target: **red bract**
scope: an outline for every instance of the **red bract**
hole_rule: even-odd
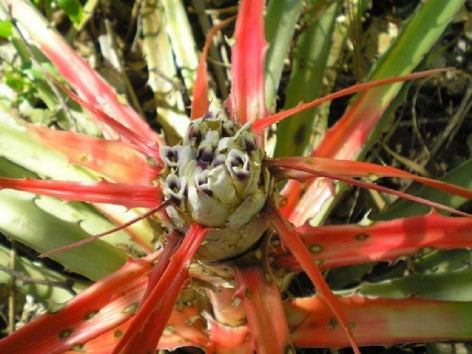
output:
[[[79,351],[93,353],[150,353],[159,348],[173,349],[182,346],[198,346],[210,352],[294,353],[295,347],[350,346],[359,354],[358,345],[380,344],[441,338],[470,338],[470,333],[459,333],[456,327],[440,333],[434,327],[418,332],[405,326],[415,315],[428,311],[427,322],[446,317],[450,308],[461,309],[461,305],[413,299],[385,300],[353,295],[340,299],[331,291],[319,269],[382,260],[390,261],[428,246],[444,249],[470,246],[472,226],[467,214],[427,200],[356,179],[369,176],[408,178],[449,193],[472,199],[470,190],[412,174],[390,167],[351,161],[356,152],[342,150],[342,140],[349,130],[356,138],[364,141],[382,113],[378,108],[366,123],[352,118],[355,106],[328,135],[327,139],[309,158],[295,157],[271,159],[264,156],[262,132],[270,125],[324,101],[362,90],[429,75],[438,71],[425,72],[363,84],[289,110],[270,115],[265,105],[264,82],[264,59],[266,44],[263,33],[263,0],[243,0],[237,20],[232,60],[232,92],[228,102],[230,119],[215,117],[209,110],[205,68],[208,41],[198,70],[191,116],[193,120],[181,145],[168,147],[129,106],[119,103],[112,89],[54,32],[44,24],[33,9],[23,1],[7,1],[14,17],[27,17],[40,32],[30,34],[79,96],[64,88],[68,95],[87,109],[103,128],[108,140],[28,125],[28,129],[49,147],[63,153],[70,162],[98,171],[107,181],[85,182],[0,178],[0,187],[31,192],[63,199],[116,204],[131,208],[155,208],[170,231],[163,248],[137,260],[131,260],[123,267],[81,293],[62,309],[42,316],[0,342],[0,353],[58,353]],[[281,206],[275,184],[281,180],[312,181],[314,177],[341,181],[389,193],[466,217],[449,219],[433,212],[427,216],[393,221],[362,228],[354,225],[314,227],[307,225],[308,213],[298,210],[300,184],[291,181],[285,188],[288,204]],[[292,272],[305,271],[318,293],[310,298],[282,300],[276,271],[282,269]],[[197,289],[189,303],[179,303],[179,293],[184,289]],[[449,320],[467,327],[470,323],[451,314]],[[282,244],[270,245],[277,234]],[[324,181],[323,192],[329,189]]]

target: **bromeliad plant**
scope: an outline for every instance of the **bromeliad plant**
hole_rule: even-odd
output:
[[[19,217],[14,206],[31,207],[31,199],[8,189],[91,203],[120,226],[113,231],[126,229],[131,239],[100,237],[108,232],[87,238],[74,227],[54,230],[43,239],[42,229],[22,241],[72,270],[96,281],[63,306],[55,307],[0,342],[1,353],[152,353],[158,348],[172,349],[192,345],[210,352],[294,353],[296,348],[350,346],[358,353],[358,346],[472,338],[469,302],[435,300],[408,296],[423,289],[412,282],[408,291],[391,298],[391,289],[401,290],[413,276],[370,288],[366,283],[339,296],[332,293],[320,270],[378,261],[391,261],[432,248],[439,250],[470,247],[471,216],[445,205],[376,184],[365,178],[375,176],[405,178],[471,200],[471,190],[402,171],[393,167],[353,161],[365,152],[368,138],[400,88],[398,82],[432,75],[428,72],[399,76],[412,72],[464,2],[431,0],[421,5],[370,77],[372,81],[273,114],[267,107],[266,99],[272,107],[285,55],[276,54],[288,47],[291,35],[274,42],[265,62],[264,1],[243,0],[238,9],[231,63],[231,91],[226,110],[210,110],[205,62],[216,27],[208,36],[194,80],[190,122],[179,142],[169,146],[131,109],[85,61],[78,56],[26,1],[1,1],[22,32],[51,61],[76,94],[48,74],[42,77],[91,113],[102,134],[102,138],[2,118],[2,152],[5,157],[37,173],[43,179],[31,178],[31,172],[18,171],[19,175],[1,178],[2,215]],[[318,226],[342,187],[335,180],[408,199],[461,217],[445,217],[433,211],[426,215],[381,222],[371,225]],[[279,125],[276,153],[280,156],[300,147],[285,147],[284,135],[297,130],[297,142],[308,139],[308,121],[301,115],[322,102],[360,91],[340,121],[326,133],[322,142],[305,157],[269,157],[265,151],[264,130],[285,119],[294,125]],[[69,163],[84,167],[44,168],[37,165],[41,160],[38,142],[65,155]],[[304,272],[316,288],[314,296],[281,298],[298,272]],[[268,9],[266,31],[279,13],[289,17],[285,2],[273,1]],[[322,19],[332,28],[339,3],[319,2],[326,12]],[[143,1],[143,28],[150,29],[155,8]],[[15,223],[5,219],[0,225],[7,236],[15,238]],[[10,149],[26,136],[31,137],[23,152]],[[437,278],[445,275],[463,280],[468,272],[432,274]],[[81,219],[74,215],[81,207],[65,213],[70,221]],[[91,130],[89,121],[75,123],[84,131]],[[133,211],[113,210],[108,204],[121,205]],[[426,276],[432,288],[441,280]],[[134,256],[122,266],[124,256]],[[310,40],[308,32],[299,45]],[[60,219],[55,225],[70,225]],[[169,10],[176,4],[164,2]],[[441,253],[430,252],[442,260]],[[27,227],[35,228],[34,220]]]

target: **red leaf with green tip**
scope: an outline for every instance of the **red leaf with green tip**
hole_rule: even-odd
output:
[[[264,23],[263,19],[264,7],[264,0],[243,0],[240,4],[235,32],[235,44],[232,50],[232,87],[230,101],[230,108],[232,112],[232,116],[242,124],[254,121],[265,116],[267,112],[265,104],[265,72],[265,63],[264,63],[266,47],[266,43],[264,37]]]
[[[341,159],[354,159],[366,141],[374,126],[388,105],[386,101],[381,107],[371,104],[382,95],[382,91],[371,90],[362,92],[356,102],[327,134],[312,156],[336,158]],[[360,91],[379,86],[383,86],[395,82],[413,79],[445,71],[443,69],[438,69],[374,81],[354,86],[313,101],[273,115],[255,122],[254,127],[255,133],[260,132],[271,124],[279,121],[299,112],[316,106],[324,102]],[[314,185],[310,182],[307,186],[307,191],[292,210],[285,209],[285,214],[290,213],[289,220],[298,226],[321,210],[326,203],[334,194],[330,184]],[[285,188],[283,195],[288,197],[292,192],[292,184]]]
[[[39,46],[41,50],[56,66],[60,73],[72,86],[90,105],[100,107],[105,107],[107,114],[116,118],[117,120],[147,141],[154,141],[162,145],[163,141],[129,105],[121,103],[113,89],[90,66],[87,62],[75,53],[75,52],[59,34],[44,20],[33,6],[25,1],[17,1],[7,0],[6,3],[14,18],[23,18],[28,20],[22,22],[22,26]]]
[[[131,184],[117,183],[111,183],[103,181],[97,182],[77,182],[46,180],[20,179],[0,178],[0,189],[13,189],[43,195],[55,197],[68,201],[84,201],[94,203],[104,203],[121,205],[129,208],[138,207],[155,207],[161,204],[163,198],[160,186],[144,186]]]
[[[464,4],[463,0],[445,2],[441,0],[431,0],[420,4],[402,29],[398,37],[384,56],[379,59],[370,79],[383,79],[409,73],[425,58],[453,18],[455,14]],[[326,135],[312,156],[325,157],[350,160],[359,157],[365,150],[368,136],[372,133],[373,128],[399,91],[401,85],[391,85],[366,91],[359,95],[340,120]],[[301,225],[307,220],[317,216],[323,218],[329,202],[336,195],[330,183],[317,179],[315,183],[307,183],[306,191],[290,215],[289,220],[296,225]],[[285,195],[290,195],[290,189],[285,188]]]
[[[371,226],[349,225],[340,225],[313,227],[307,224],[295,229],[300,236],[304,243],[311,251],[313,259],[322,269],[369,262],[386,261],[393,261],[402,256],[416,254],[423,248],[445,249],[464,248],[472,248],[472,218],[447,217],[433,212],[425,216],[407,218],[375,223]],[[279,267],[287,267],[294,271],[301,269],[295,258],[279,248],[276,252],[275,265]]]
[[[245,307],[247,318],[247,322],[251,335],[255,351],[259,354],[286,353],[290,348],[294,350],[290,342],[288,329],[285,316],[282,305],[280,291],[271,273],[260,264],[256,266],[236,266],[232,268],[234,272],[238,288],[237,292]]]
[[[325,137],[316,150],[312,155],[342,159],[353,159],[359,151],[360,147],[364,144],[367,138],[386,106],[379,108],[369,103],[375,100],[375,91],[364,91],[358,100],[335,126],[329,130]],[[396,82],[414,79],[444,71],[444,69],[438,69],[374,81],[353,86],[313,101],[299,105],[293,108],[256,121],[253,126],[255,133],[259,133],[272,124],[289,117],[294,114],[319,105],[324,102],[328,101],[363,90]],[[323,184],[314,185],[310,180],[306,187],[307,191],[296,201],[299,203],[290,203],[284,206],[283,213],[293,224],[299,226],[307,219],[308,215],[312,216],[319,212],[334,193],[330,181]],[[290,181],[280,194],[289,201],[293,200],[295,195],[299,195],[299,187]],[[361,99],[368,96],[369,100]],[[357,106],[362,106],[360,111]]]
[[[116,182],[146,185],[152,185],[152,181],[158,177],[159,169],[154,166],[150,166],[144,156],[126,144],[119,140],[106,140],[72,132],[60,131],[33,125],[28,125],[28,129],[38,135],[44,145],[62,153],[67,157],[68,161],[97,171]]]
[[[391,345],[397,343],[435,341],[456,339],[469,340],[472,334],[472,308],[470,303],[446,302],[409,298],[410,299],[378,299],[365,297],[358,295],[347,297],[339,297],[338,302],[353,326],[353,331],[357,342],[361,345]],[[338,324],[319,296],[296,299],[286,303],[286,310],[289,326],[293,329],[292,340],[297,347],[333,347],[337,348],[349,346],[349,341],[343,333],[343,329]]]

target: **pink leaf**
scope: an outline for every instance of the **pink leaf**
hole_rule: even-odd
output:
[[[180,347],[189,346],[193,346],[212,349],[212,344],[206,332],[205,322],[201,315],[202,309],[195,305],[184,307],[178,311],[174,309],[167,324],[166,325],[174,330],[165,332],[159,342],[159,348],[162,349],[174,350]],[[67,352],[67,354],[76,354],[81,352],[97,354],[110,354],[130,325],[132,318],[115,327],[84,343],[76,350]],[[218,325],[218,330],[221,326],[222,325]],[[141,290],[145,290],[143,286]]]
[[[324,138],[316,149],[311,156],[349,160],[355,159],[361,151],[373,129],[389,104],[383,96],[384,89],[380,88],[362,92],[353,104],[349,108],[340,120],[326,133]],[[318,180],[314,184],[314,180],[307,183],[304,195],[300,198],[299,202],[296,206],[290,213],[289,220],[296,225],[300,225],[308,219],[313,217],[322,210],[327,201],[334,197],[334,190],[330,181]],[[437,71],[427,71],[403,76],[406,79],[419,77],[415,75],[432,74]],[[356,86],[329,95],[333,97],[356,89]],[[391,81],[401,77],[396,78],[386,79],[364,84],[367,87],[372,84]],[[291,188],[284,189],[284,194],[288,196],[291,192]],[[444,71],[441,68],[438,72]]]
[[[59,82],[60,81],[55,80],[56,84],[70,97],[75,101],[88,110],[93,113],[96,119],[110,128],[129,144],[139,151],[144,154],[146,154],[159,161],[159,144],[154,140],[147,140],[131,129],[120,123],[120,122],[92,104],[81,98]]]
[[[157,266],[151,275],[151,280],[146,293],[146,297],[141,305],[128,330],[114,349],[113,354],[124,353],[137,354],[146,353],[154,351],[161,336],[180,291],[184,283],[188,277],[188,268],[193,257],[208,230],[197,224],[192,224],[182,243],[174,255],[169,259],[168,263],[161,267]]]
[[[265,78],[264,72],[266,44],[264,37],[264,23],[263,19],[264,5],[264,0],[241,0],[235,33],[235,45],[232,51],[232,90],[230,100],[230,107],[233,111],[232,116],[242,124],[254,121],[267,115],[267,111],[265,104],[264,82]]]
[[[160,186],[147,186],[119,183],[111,183],[102,181],[98,182],[77,182],[61,181],[43,180],[23,179],[0,178],[0,188],[13,189],[43,195],[55,197],[68,201],[84,201],[94,203],[104,203],[121,205],[129,208],[138,207],[155,207],[160,205],[163,197]]]
[[[446,71],[448,69],[435,69],[407,75],[364,83],[356,85],[350,87],[312,101],[307,103],[302,103],[295,107],[272,115],[264,118],[254,123],[253,127],[255,134],[259,134],[271,125],[289,117],[304,110],[318,106],[323,103],[329,101],[349,95],[360,91],[364,91],[374,87],[387,85],[393,83],[421,78],[434,74]],[[351,133],[350,129],[354,129],[367,136],[370,132],[370,128],[366,127],[368,121],[371,126],[376,122],[377,115],[371,119],[363,122],[354,121],[342,120],[338,123],[339,127],[336,130],[337,134],[345,133],[347,132]],[[344,142],[339,135],[337,138],[324,139],[325,140],[338,145],[342,144]],[[317,156],[324,156],[318,154],[321,148],[317,148]],[[377,110],[379,109],[373,106],[372,108]],[[341,129],[341,126],[345,126],[345,129]],[[361,141],[365,141],[364,137]]]
[[[215,33],[230,23],[234,19],[233,17],[223,21],[217,25],[213,27],[207,35],[205,43],[198,66],[193,94],[192,104],[191,109],[191,119],[195,119],[201,117],[209,111],[209,107],[210,103],[208,99],[208,86],[207,82],[208,80],[206,70],[207,69],[206,62],[208,52]]]
[[[384,222],[377,222],[371,226],[349,225],[339,225],[312,227],[308,223],[295,229],[300,236],[304,243],[311,251],[313,261],[319,264],[322,269],[370,262],[385,261],[393,261],[402,256],[416,254],[423,248],[445,249],[468,248],[472,247],[472,218],[447,217],[433,212],[425,216],[407,218]],[[274,264],[278,267],[286,267],[293,271],[297,271],[301,269],[295,258],[280,247],[276,251]]]
[[[286,245],[297,260],[312,282],[321,297],[340,323],[346,334],[350,345],[356,354],[360,354],[360,352],[348,320],[336,297],[327,284],[321,272],[317,266],[312,260],[311,254],[294,229],[278,212],[275,208],[269,207],[266,212],[270,222],[276,231],[282,242]]]
[[[441,204],[372,183],[359,181],[345,176],[368,176],[374,174],[383,176],[409,178],[442,191],[457,195],[468,199],[472,199],[472,191],[468,189],[425,177],[417,176],[389,166],[383,166],[363,162],[344,160],[338,160],[312,157],[308,158],[292,157],[269,160],[267,163],[272,166],[284,169],[283,176],[290,178],[294,178],[300,181],[310,179],[313,177],[324,177],[329,179],[342,181],[352,185],[383,192],[451,213],[464,216],[472,216],[467,213],[459,211]]]
[[[150,165],[143,155],[139,154],[136,150],[119,140],[106,140],[75,133],[55,130],[44,127],[32,125],[27,125],[28,129],[39,136],[42,142],[46,146],[62,153],[66,156],[69,162],[77,164],[95,170],[117,182],[147,185],[152,185],[152,181],[158,177],[159,172],[159,168]]]
[[[238,293],[243,303],[246,310],[247,320],[255,350],[259,354],[286,353],[290,350],[294,350],[290,342],[289,333],[285,315],[282,304],[280,291],[272,274],[262,264],[258,264],[254,266],[235,266],[233,269],[238,287]]]
[[[471,337],[472,316],[470,303],[448,302],[409,298],[405,299],[377,299],[357,295],[346,297],[338,297],[337,302],[352,322],[354,335],[360,345],[392,345],[396,343],[415,342],[424,342],[456,339],[467,340]],[[290,327],[293,328],[292,339],[296,346],[301,348],[326,347],[341,348],[350,344],[342,330],[333,319],[323,300],[318,295],[310,298],[299,298],[286,303],[286,310]]]
[[[223,325],[209,316],[207,317],[208,326],[208,333],[211,339],[211,346],[207,352],[209,353],[228,354],[252,354],[254,351],[250,342],[250,335],[248,327],[246,325],[233,327],[234,326],[227,326]]]
[[[75,345],[80,345],[125,321],[133,315],[137,305],[142,298],[146,281],[145,274],[152,270],[152,263],[158,256],[160,251],[138,261],[129,261],[120,269],[90,287],[73,299],[64,307],[55,311],[50,308],[50,313],[43,315],[6,338],[0,341],[0,353],[18,354],[31,353],[46,354],[61,353],[70,349]]]

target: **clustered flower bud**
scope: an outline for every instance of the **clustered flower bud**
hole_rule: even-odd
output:
[[[177,227],[183,229],[193,222],[216,229],[208,234],[205,244],[198,250],[201,256],[212,260],[233,257],[244,252],[257,241],[267,226],[258,216],[266,201],[270,184],[270,177],[267,170],[262,167],[263,151],[257,147],[250,124],[243,126],[223,118],[209,116],[192,121],[181,144],[171,147],[161,147],[160,156],[165,165],[161,178],[164,195],[172,204],[167,210]]]

